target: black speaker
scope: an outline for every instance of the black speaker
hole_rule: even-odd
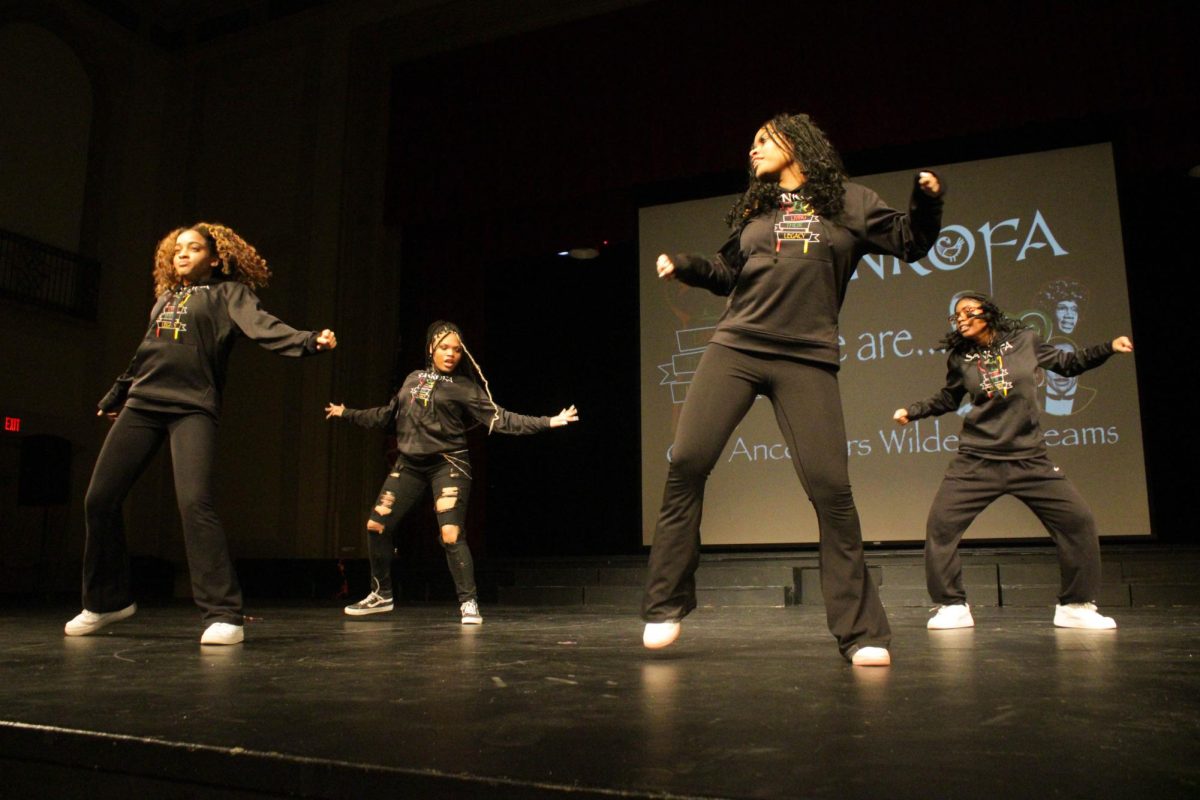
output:
[[[68,504],[70,487],[71,444],[69,440],[53,435],[30,435],[22,438],[20,449],[20,467],[18,485],[18,506],[51,506]]]

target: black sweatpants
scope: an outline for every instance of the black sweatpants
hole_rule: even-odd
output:
[[[391,565],[394,553],[394,533],[398,524],[428,489],[432,490],[439,529],[455,525],[458,529],[457,540],[451,543],[440,537],[460,603],[477,598],[472,556],[466,540],[465,523],[472,479],[468,450],[421,457],[400,455],[384,482],[369,519],[383,526],[383,531],[368,530],[368,550],[372,576],[372,590],[386,597],[392,597]]]
[[[1074,486],[1047,456],[1017,460],[988,459],[960,452],[953,460],[934,499],[928,516],[925,549],[925,562],[928,590],[933,601],[941,606],[966,603],[958,545],[967,528],[984,509],[1003,494],[1011,494],[1027,505],[1040,520],[1056,543],[1061,570],[1060,603],[1094,602],[1098,592],[1101,568],[1097,530],[1092,513]]]
[[[882,603],[865,564],[859,520],[849,482],[846,436],[836,371],[829,367],[788,358],[744,352],[710,342],[701,358],[678,422],[662,506],[650,555],[649,572],[642,605],[642,618],[651,623],[679,619],[696,607],[694,574],[699,564],[702,508],[706,480],[737,424],[744,418],[758,394],[769,397],[798,477],[818,516],[821,585],[829,626],[844,656],[861,646],[888,646],[891,633]]]
[[[180,511],[194,601],[203,610],[205,623],[243,624],[242,596],[230,556],[225,533],[213,506],[211,484],[212,468],[216,450],[217,421],[205,413],[180,414],[145,411],[125,406],[111,428],[98,457],[85,498],[86,537],[83,580],[83,607],[98,614],[118,610],[133,602],[130,590],[130,565],[125,541],[122,506],[129,492],[165,439],[169,438],[178,506]]]

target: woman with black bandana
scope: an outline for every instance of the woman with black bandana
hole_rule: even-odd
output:
[[[862,255],[886,253],[912,262],[926,255],[939,233],[942,207],[940,179],[930,171],[918,173],[907,213],[890,208],[870,189],[848,182],[837,151],[807,115],[779,115],[759,128],[750,151],[750,186],[728,215],[732,235],[716,256],[660,254],[656,262],[657,275],[729,296],[727,307],[697,368],[678,422],[662,507],[654,538],[642,608],[644,646],[653,649],[668,646],[679,636],[681,619],[696,606],[694,574],[699,562],[701,513],[706,479],[733,431],[759,394],[769,397],[801,483],[817,513],[820,535],[820,573],[828,624],[842,655],[857,666],[888,666],[890,634],[886,614],[865,565],[860,525],[849,482],[845,432],[837,376],[839,364],[838,316],[850,280]]]
[[[1098,537],[1092,513],[1069,479],[1049,458],[1040,425],[1036,390],[1040,369],[1071,377],[1101,365],[1116,352],[1131,353],[1134,345],[1127,336],[1081,350],[1064,350],[1045,343],[1033,330],[1005,315],[987,294],[965,291],[956,296],[950,321],[952,328],[942,343],[948,352],[946,385],[938,394],[894,412],[893,419],[899,424],[956,411],[967,396],[973,405],[964,418],[958,453],[951,463],[929,511],[925,547],[925,565],[928,589],[937,609],[926,625],[932,630],[974,627],[963,584],[958,545],[967,528],[985,508],[1005,493],[1015,496],[1033,511],[1057,543],[1062,581],[1053,624],[1059,628],[1114,629],[1117,622],[1100,614],[1095,607],[1101,571]]]
[[[426,368],[410,373],[388,405],[359,411],[330,403],[326,408],[326,418],[340,417],[366,428],[395,427],[398,452],[395,464],[384,482],[367,524],[372,591],[363,599],[344,608],[346,615],[359,616],[392,611],[394,604],[391,581],[394,530],[428,487],[433,495],[442,544],[457,591],[462,624],[481,624],[472,558],[464,530],[472,476],[465,432],[473,426],[487,424],[489,433],[532,434],[578,421],[578,413],[573,405],[552,417],[534,417],[511,413],[496,405],[481,370],[464,344],[461,331],[455,324],[438,320],[428,328]],[[470,368],[459,369],[464,353],[470,362]],[[473,368],[478,382],[467,373]]]

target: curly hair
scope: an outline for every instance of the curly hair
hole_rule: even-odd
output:
[[[271,274],[266,261],[254,248],[229,227],[216,223],[198,222],[190,226],[177,228],[166,235],[158,244],[155,255],[154,278],[156,295],[170,290],[179,284],[180,280],[173,263],[174,252],[178,236],[189,230],[194,231],[204,237],[209,250],[217,256],[221,273],[254,289],[267,286]]]
[[[780,114],[763,124],[766,133],[774,143],[787,152],[797,161],[805,177],[803,191],[814,211],[825,218],[836,218],[844,209],[844,182],[847,176],[840,157],[824,133],[807,114]],[[780,189],[777,176],[762,178],[756,177],[752,165],[749,171],[749,187],[730,210],[726,218],[727,224],[739,231],[752,217],[778,206]]]
[[[1079,306],[1085,305],[1088,300],[1088,290],[1080,281],[1069,278],[1059,278],[1046,284],[1041,288],[1036,296],[1036,302],[1039,308],[1052,313],[1060,302],[1073,301]]]
[[[1006,316],[990,296],[982,292],[964,291],[953,296],[950,307],[953,314],[960,300],[970,298],[978,301],[982,312],[979,316],[985,321],[989,329],[997,334],[1014,332],[1028,327],[1024,322]],[[963,355],[978,347],[974,341],[965,337],[959,331],[955,323],[950,331],[939,343],[939,347],[956,354]]]

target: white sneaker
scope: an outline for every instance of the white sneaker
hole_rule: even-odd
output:
[[[1095,603],[1088,602],[1057,605],[1053,623],[1056,627],[1090,629],[1115,629],[1117,625],[1114,619],[1099,614]]]
[[[643,639],[644,646],[649,649],[659,649],[667,647],[677,639],[680,633],[681,625],[680,621],[669,621],[656,623],[647,623],[644,628]]]
[[[931,630],[953,629],[974,627],[975,624],[968,604],[937,605],[935,615],[928,620],[927,628]]]
[[[477,600],[468,600],[460,605],[461,621],[462,625],[477,625],[482,623],[482,617],[479,611]]]
[[[96,613],[84,609],[75,617],[65,624],[64,633],[69,636],[79,636],[92,634],[110,624],[127,618],[133,615],[137,609],[136,603],[131,603],[130,605],[117,611],[101,613]]]
[[[244,635],[243,626],[218,622],[208,626],[201,638],[201,645],[230,645],[239,644],[244,641]]]
[[[889,652],[886,648],[870,646],[860,647],[852,654],[851,662],[855,666],[890,666],[891,662]]]

